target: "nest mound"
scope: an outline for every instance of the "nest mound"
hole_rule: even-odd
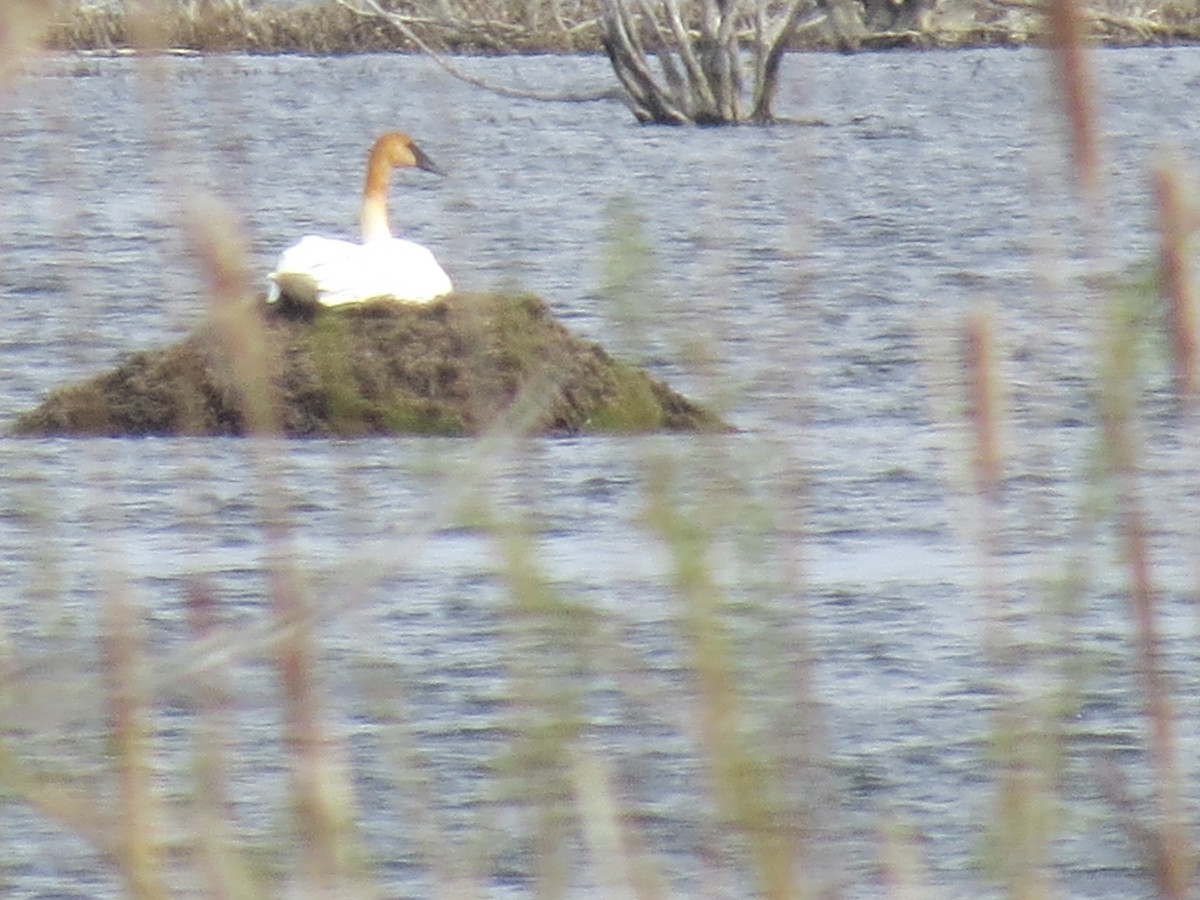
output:
[[[85,382],[57,389],[38,407],[18,417],[14,431],[26,435],[238,435],[259,429],[293,436],[351,436],[397,434],[475,435],[502,421],[527,433],[557,434],[727,430],[719,418],[638,369],[611,358],[601,347],[576,337],[554,319],[545,304],[533,295],[457,294],[429,304],[415,305],[383,300],[330,309],[283,305],[251,309],[241,322],[210,322],[173,346],[129,355],[117,368]]]

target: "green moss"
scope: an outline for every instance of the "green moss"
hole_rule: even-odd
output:
[[[387,432],[401,434],[459,436],[468,433],[464,422],[444,408],[434,403],[418,401],[398,401],[390,407],[381,411],[381,419]]]
[[[307,339],[318,378],[318,389],[323,401],[325,419],[331,432],[341,435],[352,435],[364,431],[373,411],[371,402],[363,395],[353,364],[348,324],[344,318],[328,316],[317,319]]]
[[[663,411],[654,394],[651,381],[646,374],[623,364],[615,364],[612,374],[614,388],[613,395],[592,415],[589,425],[599,431],[621,433],[659,430],[663,425]]]

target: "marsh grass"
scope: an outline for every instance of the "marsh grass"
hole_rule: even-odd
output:
[[[378,8],[396,16],[399,27],[359,0],[312,0],[297,3],[247,2],[243,0],[209,0],[129,2],[92,2],[88,0],[55,0],[52,18],[45,15],[51,4],[30,3],[20,22],[29,24],[21,43],[36,42],[41,31],[43,44],[53,50],[116,50],[169,48],[205,52],[340,54],[389,51],[416,52],[424,48],[460,53],[603,53],[597,4],[586,0],[447,0],[432,7],[387,2]],[[939,5],[924,31],[862,35],[861,47],[950,47],[1026,43],[1044,38],[1039,17],[1021,4],[995,6],[950,0]],[[1100,0],[1080,8],[1080,22],[1088,37],[1105,43],[1128,44],[1192,41],[1200,38],[1200,10],[1183,0],[1131,7],[1122,0]],[[808,29],[797,36],[797,47],[845,49],[845,39],[824,29]]]
[[[56,16],[48,25],[44,40],[47,47],[58,50],[108,50],[142,48],[171,48],[210,52],[224,51],[333,54],[403,49],[393,29],[363,19],[332,0],[288,8],[276,6],[254,7],[239,3],[198,5],[165,3],[153,5],[58,3]]]
[[[533,52],[599,52],[600,46],[594,12],[582,5],[545,1],[524,3],[457,0],[439,6],[437,11],[405,15],[402,20],[409,33],[353,3],[325,0],[290,4],[211,0],[207,2],[94,3],[59,0],[54,18],[45,23],[44,45],[55,50],[100,50],[168,48],[208,52],[339,54],[419,50],[417,40],[445,52],[506,53]]]
[[[619,764],[594,737],[588,695],[597,683],[611,684],[629,703],[654,708],[702,761],[694,789],[710,819],[709,865],[739,892],[773,898],[816,897],[838,890],[821,861],[819,834],[833,829],[820,705],[805,639],[804,585],[788,547],[775,560],[763,537],[786,507],[756,501],[746,472],[718,436],[697,436],[690,445],[631,441],[642,483],[641,529],[666,560],[684,683],[665,687],[638,681],[636,652],[621,645],[620,622],[566,595],[539,563],[539,484],[506,496],[493,478],[497,459],[519,462],[537,452],[521,435],[552,393],[535,381],[482,437],[473,464],[447,474],[444,519],[488,536],[503,580],[505,748],[494,762],[491,789],[523,815],[520,837],[533,894],[568,896],[582,845],[592,881],[618,894],[655,899],[672,893],[642,831],[648,815],[620,783]],[[106,748],[65,740],[59,755],[30,752],[42,735],[21,733],[23,697],[40,676],[25,669],[25,649],[0,640],[0,700],[11,713],[0,739],[0,784],[8,797],[89,842],[132,897],[166,897],[192,890],[207,897],[376,896],[384,892],[363,836],[351,757],[328,692],[322,633],[334,621],[361,613],[361,590],[338,602],[317,595],[299,561],[292,511],[274,453],[281,428],[261,322],[253,313],[243,241],[228,210],[205,204],[190,221],[188,239],[208,283],[214,322],[249,435],[244,449],[262,486],[259,530],[264,550],[265,624],[250,633],[227,622],[218,592],[201,577],[188,583],[189,647],[163,666],[147,650],[147,609],[120,573],[121,548],[107,548],[102,572],[97,678],[76,691],[102,722]],[[1161,660],[1160,595],[1146,538],[1152,526],[1139,476],[1144,453],[1137,428],[1149,326],[1162,322],[1182,418],[1192,415],[1195,387],[1194,210],[1180,163],[1167,159],[1155,177],[1162,241],[1159,318],[1144,316],[1146,292],[1124,293],[1099,280],[1084,286],[1099,301],[1095,351],[1097,469],[1095,489],[1110,499],[1080,512],[1088,529],[1110,525],[1121,538],[1131,630],[1129,661],[1140,678],[1151,789],[1139,796],[1120,767],[1083,764],[1107,787],[1114,815],[1142,854],[1147,879],[1162,898],[1184,898],[1195,887],[1194,854],[1171,687]],[[1070,643],[1075,601],[1086,586],[1067,578],[1034,609],[1035,647],[1015,627],[1032,601],[1008,593],[1003,532],[1011,470],[1003,319],[990,310],[971,313],[959,332],[954,423],[966,433],[965,459],[978,548],[979,603],[987,613],[979,648],[997,698],[984,768],[994,787],[987,862],[1006,896],[1052,896],[1054,841],[1064,827],[1060,797],[1071,750],[1065,731],[1074,685]],[[283,823],[267,852],[242,840],[229,779],[238,687],[224,672],[241,655],[268,658],[277,688]],[[420,855],[439,897],[484,896],[497,861],[492,848],[455,844],[442,822],[402,702],[405,673],[387,667],[388,682],[363,689],[392,709],[385,739],[394,760],[392,790],[403,793],[421,827]],[[1104,192],[1090,77],[1073,0],[1054,3],[1055,52],[1081,202],[1100,217]],[[644,342],[649,325],[632,314],[653,270],[635,212],[616,206],[604,292],[632,347]],[[920,837],[900,818],[879,825],[884,890],[891,896],[926,896]],[[158,736],[167,689],[186,697],[195,747],[184,799],[155,776],[166,763]],[[759,582],[761,606],[723,576],[722,556],[732,545],[748,573],[771,563],[778,573]],[[345,337],[333,323],[323,333],[328,381],[339,381],[336,346]],[[481,827],[480,845],[504,829]],[[43,590],[51,600],[60,589],[49,576]],[[52,522],[32,524],[52,540]]]

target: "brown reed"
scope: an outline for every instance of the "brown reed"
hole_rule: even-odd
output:
[[[199,674],[195,686],[198,721],[196,728],[194,777],[196,786],[195,840],[198,845],[196,852],[205,887],[205,895],[216,900],[251,900],[264,894],[263,886],[252,875],[243,855],[238,852],[230,801],[227,773],[231,764],[224,744],[228,729],[229,685],[219,672],[206,671]],[[196,579],[187,586],[187,604],[192,638],[198,643],[214,639],[220,632],[219,600],[211,585],[204,579]]]
[[[212,321],[222,342],[231,380],[240,397],[246,434],[258,437],[279,436],[278,405],[262,320],[257,311],[242,231],[234,217],[220,204],[209,198],[196,201],[189,218],[192,243],[202,277],[206,278]]]
[[[290,789],[297,836],[296,882],[301,890],[311,896],[349,898],[368,894],[364,857],[356,839],[356,804],[342,760],[340,742],[324,724],[318,687],[319,657],[316,624],[319,618],[298,571],[291,521],[272,455],[279,439],[278,411],[262,322],[257,313],[241,231],[234,217],[216,200],[196,201],[189,222],[194,251],[208,283],[213,322],[222,338],[232,378],[240,391],[251,454],[262,490],[262,526],[266,550],[266,571],[271,614],[275,630],[275,662],[281,686],[284,742],[290,765]]]
[[[166,829],[160,798],[153,781],[153,749],[150,738],[153,705],[145,670],[144,643],[140,613],[129,594],[127,586],[110,577],[103,594],[103,670],[107,679],[107,701],[112,750],[116,763],[118,814],[115,819],[117,838],[117,867],[123,878],[130,896],[136,900],[165,900],[169,895],[164,868],[164,848],[160,840]]]
[[[1189,894],[1194,869],[1193,851],[1184,818],[1175,721],[1176,714],[1162,660],[1162,638],[1158,624],[1160,593],[1154,579],[1149,540],[1150,528],[1142,484],[1141,462],[1143,451],[1138,438],[1138,325],[1132,310],[1103,279],[1092,278],[1090,286],[1105,303],[1098,355],[1097,409],[1101,441],[1114,496],[1115,525],[1128,580],[1128,601],[1134,628],[1134,659],[1142,690],[1144,713],[1148,724],[1147,751],[1154,784],[1155,822],[1138,830],[1153,837],[1153,851],[1143,860],[1164,899],[1180,900]],[[1088,227],[1087,240],[1097,266],[1108,264],[1103,249],[1104,189],[1095,107],[1096,89],[1087,54],[1079,0],[1049,0],[1047,12],[1073,163]],[[1159,190],[1160,220],[1166,223],[1167,241],[1180,240],[1176,192],[1165,185]],[[1170,259],[1177,246],[1163,257],[1176,270],[1162,273],[1167,280],[1180,278],[1183,261]],[[1189,334],[1174,335],[1178,355],[1187,360]],[[1180,321],[1172,321],[1173,330],[1187,325]],[[1172,315],[1187,315],[1181,307]]]
[[[1079,0],[1047,0],[1045,7],[1048,32],[1067,129],[1067,137],[1074,164],[1072,170],[1085,203],[1089,205],[1093,215],[1098,214],[1101,200],[1101,165],[1094,104],[1096,95],[1090,60],[1086,52],[1085,18]]]
[[[990,309],[978,308],[969,313],[963,328],[963,360],[966,401],[965,410],[975,505],[972,510],[978,553],[978,600],[985,614],[983,650],[996,698],[990,737],[990,762],[994,793],[985,860],[1011,897],[1038,900],[1054,896],[1050,850],[1058,820],[1057,809],[1060,802],[1056,776],[1061,727],[1051,695],[1055,686],[1026,687],[1028,670],[1048,662],[1021,642],[1011,621],[1027,615],[1041,628],[1051,629],[1053,618],[1028,597],[1012,595],[1004,550],[1005,493],[1003,489],[1005,456],[1001,435],[1007,425],[1004,400],[1006,385],[1001,369],[996,320]]]
[[[1137,401],[1137,326],[1117,301],[1111,301],[1109,344],[1101,368],[1100,402],[1101,430],[1116,495],[1116,524],[1122,543],[1122,556],[1129,579],[1129,601],[1133,620],[1136,669],[1142,686],[1144,713],[1149,727],[1147,748],[1153,780],[1156,821],[1148,831],[1154,841],[1154,850],[1146,862],[1162,897],[1177,900],[1189,896],[1194,870],[1193,851],[1181,802],[1183,796],[1176,731],[1176,713],[1162,659],[1162,637],[1158,623],[1161,593],[1154,580],[1149,537],[1150,527],[1141,481],[1140,461],[1143,451],[1136,435]],[[1171,219],[1178,211],[1160,209],[1160,220]],[[1160,194],[1159,199],[1173,205],[1177,200]]]
[[[1181,163],[1176,153],[1161,156],[1154,166],[1152,174],[1160,237],[1159,264],[1161,297],[1164,304],[1165,322],[1170,344],[1176,394],[1183,406],[1192,407],[1196,403],[1198,368],[1197,353],[1197,309],[1195,261],[1197,243],[1196,239],[1200,221]]]
[[[968,384],[968,414],[973,440],[973,467],[977,492],[988,501],[993,503],[999,500],[1002,472],[1001,468],[1000,417],[1000,392],[993,323],[987,314],[977,310],[968,317],[965,332],[965,362]]]

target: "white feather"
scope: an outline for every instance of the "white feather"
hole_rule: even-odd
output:
[[[394,238],[378,239],[361,243],[316,236],[306,236],[283,252],[274,271],[269,276],[271,283],[268,302],[275,302],[283,295],[304,302],[333,306],[386,297],[402,301],[422,303],[431,301],[452,291],[452,282],[428,248],[410,241]]]

